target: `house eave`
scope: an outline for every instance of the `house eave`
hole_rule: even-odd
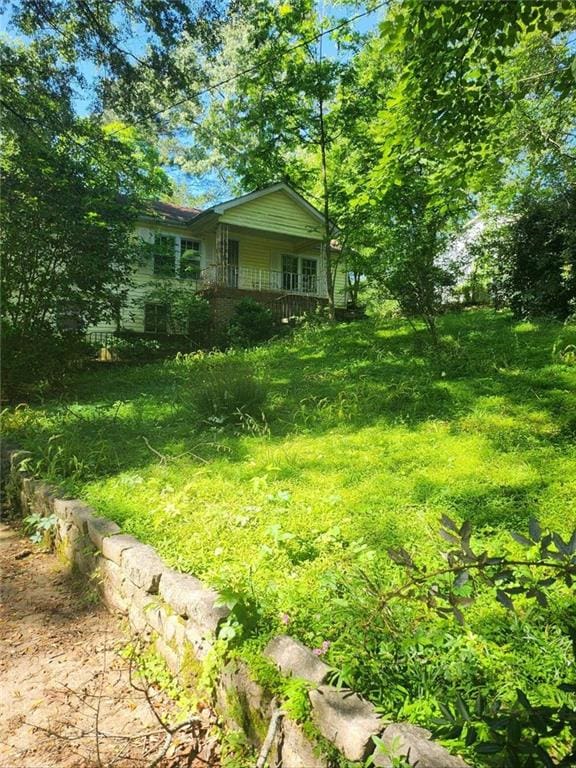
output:
[[[221,215],[230,209],[259,198],[278,191],[283,191],[287,194],[299,205],[320,222],[324,223],[324,215],[310,203],[298,192],[284,182],[277,182],[267,186],[218,204],[199,215],[202,216],[205,214],[211,212]],[[337,234],[339,231],[338,227],[332,222],[330,222],[333,234]]]
[[[189,228],[191,224],[196,218],[191,219],[189,222],[185,221],[175,220],[167,218],[157,217],[144,214],[138,216],[138,221],[143,223],[182,228]]]
[[[277,182],[267,186],[226,201],[222,202],[203,211],[193,214],[189,217],[164,215],[160,213],[153,214],[143,212],[139,217],[139,221],[160,226],[168,226],[197,231],[208,230],[219,223],[223,215],[231,209],[273,193],[281,191],[288,195],[293,201],[323,226],[324,222],[324,215],[310,203],[298,192],[285,182]],[[340,230],[334,223],[330,222],[332,238],[338,235]],[[314,240],[324,240],[323,236],[310,231],[310,238]],[[261,231],[270,231],[268,227],[263,227]],[[278,234],[287,234],[279,232]]]

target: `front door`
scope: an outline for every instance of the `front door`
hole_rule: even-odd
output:
[[[235,240],[228,240],[228,250],[225,265],[225,272],[226,286],[234,288],[238,288],[239,267],[239,241]]]

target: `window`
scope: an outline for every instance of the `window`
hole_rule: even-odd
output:
[[[317,261],[314,259],[302,258],[301,264],[302,266],[302,291],[308,293],[317,293]]]
[[[59,331],[64,332],[76,332],[82,329],[82,318],[80,306],[69,300],[58,309],[56,317],[56,325]]]
[[[180,238],[180,277],[184,279],[199,280],[201,276],[201,265],[200,242],[196,240],[192,240]]]
[[[144,307],[144,329],[146,332],[159,333],[168,333],[168,319],[169,309],[167,304],[146,303]]]
[[[318,264],[316,259],[308,258],[300,258],[296,256],[286,254],[282,256],[282,286],[283,290],[306,293],[317,293],[318,281]]]
[[[175,258],[175,237],[166,235],[156,235],[154,246],[154,274],[162,276],[174,276],[176,263]]]

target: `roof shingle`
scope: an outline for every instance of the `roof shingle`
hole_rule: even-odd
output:
[[[149,208],[146,213],[154,218],[159,219],[165,222],[184,224],[190,221],[199,215],[203,209],[187,207],[159,201],[153,201],[149,203]]]

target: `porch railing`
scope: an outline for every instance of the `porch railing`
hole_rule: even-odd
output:
[[[326,284],[323,276],[245,267],[237,267],[230,265],[213,265],[203,270],[201,282],[202,286],[211,285],[248,290],[280,292],[284,293],[315,296],[326,296]]]
[[[85,338],[88,343],[97,346],[106,347],[110,344],[113,339],[117,338],[113,332],[92,331],[85,334]]]

